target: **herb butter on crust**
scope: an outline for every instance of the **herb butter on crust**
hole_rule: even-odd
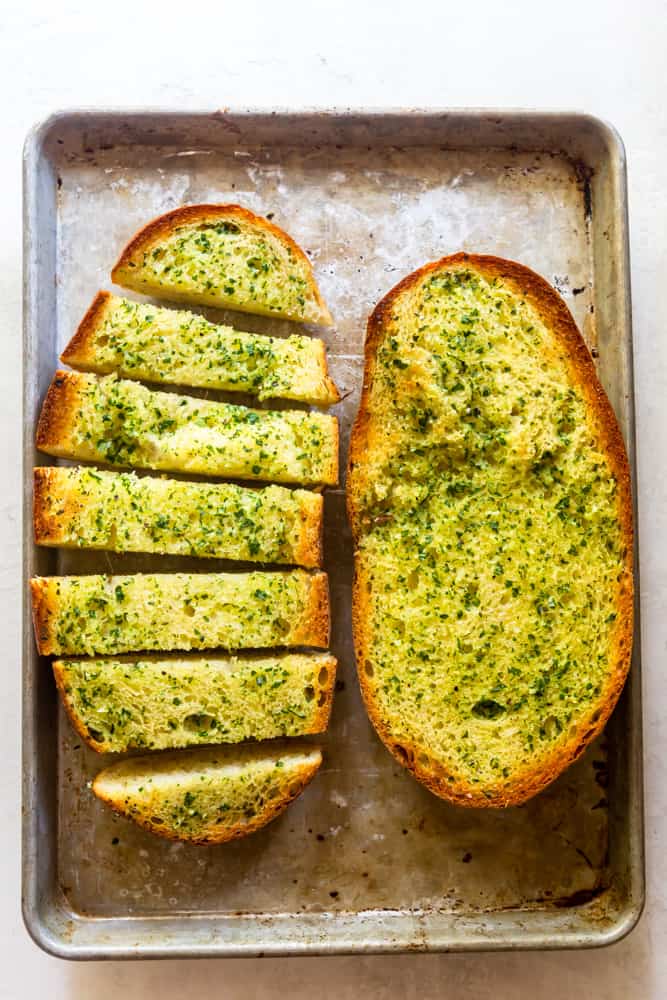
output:
[[[523,266],[492,257],[458,254],[422,268],[397,285],[376,308],[369,320],[363,394],[351,441],[347,504],[355,542],[353,621],[360,683],[369,715],[390,752],[436,794],[465,806],[503,806],[521,803],[546,786],[578,756],[603,727],[620,694],[630,663],[633,612],[631,495],[627,458],[615,416],[595,373],[593,362],[565,304],[545,281]]]

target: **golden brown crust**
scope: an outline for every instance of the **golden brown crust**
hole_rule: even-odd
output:
[[[103,322],[105,316],[111,305],[112,295],[106,291],[99,291],[90,306],[72,338],[59,357],[62,362],[85,371],[90,371],[95,358],[94,343],[96,334]]]
[[[366,672],[369,616],[368,595],[364,570],[356,556],[353,589],[353,628],[360,686],[368,714],[380,737],[396,759],[435,794],[459,805],[479,807],[501,807],[521,804],[543,789],[575,761],[602,730],[618,700],[630,666],[633,631],[633,520],[630,471],[624,443],[613,409],[598,378],[591,355],[565,303],[545,279],[523,265],[492,256],[457,253],[425,266],[404,278],[379,303],[369,318],[365,348],[364,380],[359,410],[352,431],[349,453],[350,468],[368,452],[369,400],[376,359],[386,321],[397,298],[434,271],[471,268],[489,279],[497,278],[511,287],[535,308],[564,349],[571,379],[580,389],[587,402],[600,443],[617,484],[619,525],[625,542],[625,566],[616,601],[617,615],[607,684],[585,717],[580,720],[573,735],[534,767],[517,774],[510,785],[500,786],[492,799],[460,776],[447,773],[444,767],[432,761],[430,767],[420,762],[421,748],[396,741],[374,703],[372,686]],[[356,495],[348,489],[348,511],[355,547],[359,541],[360,529]]]
[[[110,806],[116,812],[135,822],[144,829],[156,835],[169,840],[186,842],[196,845],[211,845],[220,844],[244,837],[260,829],[284,812],[291,802],[299,796],[315,775],[322,763],[322,757],[320,753],[318,758],[304,765],[299,772],[293,772],[280,797],[265,805],[264,810],[245,825],[225,828],[215,828],[211,834],[203,837],[192,837],[184,836],[182,831],[168,828],[163,824],[156,824],[150,816],[133,813],[125,807],[125,803],[104,792],[101,787],[101,780],[107,776],[105,771],[99,772],[92,784],[92,789],[98,798]]]
[[[54,593],[49,578],[37,577],[30,580],[33,623],[37,647],[40,655],[49,655],[56,652],[52,626],[52,621],[55,611]]]
[[[58,519],[53,516],[49,499],[53,492],[56,476],[59,470],[51,467],[38,467],[33,469],[33,526],[35,543],[39,545],[52,546],[59,544],[60,533]]]
[[[55,374],[46,395],[39,418],[36,434],[36,448],[50,454],[63,457],[67,451],[74,422],[79,409],[80,385],[80,376],[73,372],[58,370]]]
[[[316,343],[319,356],[319,362],[322,374],[322,404],[327,406],[332,405],[340,401],[341,397],[338,388],[329,373],[327,353],[325,345],[322,340],[316,339],[312,342]]]
[[[330,614],[328,576],[323,572],[316,572],[310,576],[307,598],[299,621],[291,632],[290,637],[291,644],[308,646],[324,649],[328,647],[330,635]]]
[[[268,220],[236,204],[199,204],[180,207],[155,218],[136,233],[124,248],[111,273],[111,280],[122,287],[134,288],[134,284],[125,284],[133,269],[141,262],[142,256],[164,236],[171,234],[175,228],[185,225],[232,217],[244,223],[266,231],[290,248],[295,256],[307,267],[310,279],[311,291],[317,302],[321,313],[320,322],[328,327],[334,322],[318,288],[310,261],[299,245],[283,230]]]
[[[299,540],[294,553],[294,561],[299,565],[309,568],[321,568],[323,560],[323,498],[321,494],[312,493],[302,498],[300,510],[301,523]]]

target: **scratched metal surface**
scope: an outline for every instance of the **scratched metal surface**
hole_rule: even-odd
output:
[[[249,839],[219,848],[196,848],[160,841],[113,814],[95,799],[87,784],[106,761],[82,745],[56,704],[46,663],[38,663],[27,638],[28,669],[42,672],[29,683],[27,710],[41,738],[27,747],[27,765],[42,767],[27,795],[44,820],[26,851],[29,925],[46,948],[70,956],[185,954],[536,946],[592,944],[623,932],[641,905],[640,788],[630,789],[628,773],[637,764],[638,688],[625,699],[609,733],[547,791],[519,809],[468,811],[449,806],[420,787],[383,749],[367,720],[356,684],[350,622],[351,546],[342,489],[327,494],[325,540],[333,610],[332,649],[339,659],[338,687],[322,772],[282,818]],[[39,213],[50,218],[30,281],[55,281],[55,290],[29,308],[27,426],[32,420],[61,350],[98,288],[110,287],[109,269],[129,236],[150,217],[184,203],[237,201],[276,220],[307,250],[337,325],[325,334],[333,376],[341,389],[342,459],[358,403],[365,320],[374,303],[402,277],[425,262],[462,248],[514,258],[537,270],[561,291],[594,353],[628,438],[633,435],[628,330],[622,322],[623,206],[612,201],[615,145],[600,153],[598,126],[579,119],[581,154],[557,140],[554,122],[536,121],[532,136],[545,129],[544,142],[510,143],[519,116],[506,116],[474,132],[461,121],[397,119],[394,129],[350,116],[335,122],[323,116],[259,119],[229,116],[139,119],[92,114],[55,118],[37,140],[44,186]],[[29,571],[56,573],[216,568],[217,563],[175,558],[30,551]],[[286,336],[294,324],[225,313],[239,327]],[[41,885],[41,910],[29,897]]]

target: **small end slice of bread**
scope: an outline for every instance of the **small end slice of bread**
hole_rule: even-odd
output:
[[[253,833],[281,814],[309,783],[321,765],[322,757],[319,749],[291,742],[286,744],[268,744],[186,751],[132,758],[113,765],[100,772],[91,784],[94,794],[118,813],[132,820],[148,831],[168,839],[203,845],[221,844]]]
[[[181,207],[152,220],[130,240],[112,271],[112,280],[118,285],[146,294],[182,302],[230,309],[328,326],[332,325],[332,318],[318,288],[308,257],[288,234],[264,218],[234,204],[201,204]]]
[[[213,324],[201,315],[130,300],[100,290],[60,358],[74,369],[101,374],[116,373],[125,378],[251,394],[261,400],[281,398],[322,406],[332,405],[341,398],[328,372],[325,346],[320,339],[299,335],[279,338],[238,331],[228,326]]]

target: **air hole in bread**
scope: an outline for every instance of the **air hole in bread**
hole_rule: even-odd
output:
[[[184,614],[188,617],[194,617],[195,613],[195,609],[191,603],[186,602],[183,607]]]
[[[554,739],[559,734],[561,727],[556,717],[552,715],[545,719],[543,726],[545,734],[548,739]]]
[[[185,718],[182,725],[191,732],[207,731],[213,729],[217,726],[217,721],[211,716],[204,713],[193,713]]]
[[[309,686],[305,687],[304,692],[305,699],[310,702],[314,699],[315,693],[313,686]]]
[[[317,703],[318,707],[322,707],[326,703],[327,699],[327,694],[324,690],[320,692]]]
[[[368,661],[364,661],[364,670],[365,674],[369,677],[374,677],[374,670],[372,664]]]
[[[472,708],[472,714],[481,719],[492,720],[498,718],[506,712],[506,707],[493,699],[488,698],[484,698],[475,703]]]
[[[163,824],[164,820],[161,817],[157,816],[152,816],[150,820],[154,825],[159,825]]]
[[[319,672],[317,680],[319,685],[322,686],[326,684],[328,679],[328,671],[326,667],[322,667]]]
[[[97,346],[102,347],[106,346],[108,344],[109,338],[107,334],[101,334],[96,338]]]

